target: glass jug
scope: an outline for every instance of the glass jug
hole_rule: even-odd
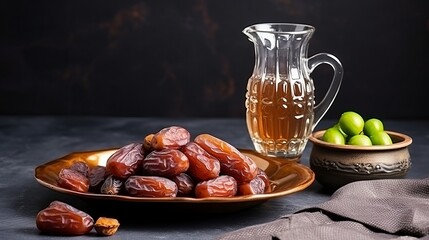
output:
[[[255,60],[253,72],[248,81],[245,104],[246,108],[246,121],[248,130],[256,151],[267,156],[284,158],[299,161],[311,133],[332,104],[339,90],[343,75],[343,68],[339,60],[333,55],[326,53],[319,53],[307,58],[307,51],[310,39],[315,30],[313,26],[301,24],[283,23],[262,23],[247,27],[242,31],[254,45],[255,53]],[[315,86],[310,75],[317,66],[324,63],[328,64],[333,68],[334,72],[330,85],[322,100],[316,104],[315,99]]]

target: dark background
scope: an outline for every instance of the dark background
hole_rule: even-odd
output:
[[[0,115],[79,115],[171,117],[241,117],[245,116],[244,97],[247,80],[253,70],[254,56],[253,45],[241,31],[247,26],[262,22],[290,22],[311,24],[317,28],[310,42],[309,55],[321,52],[327,52],[339,57],[344,67],[343,84],[335,101],[326,116],[335,119],[342,111],[351,110],[359,112],[365,117],[374,117],[394,119],[429,119],[427,86],[429,79],[429,0],[375,0],[350,1],[338,0],[323,1],[319,0],[258,0],[132,1],[107,0],[99,1],[44,1],[1,1],[0,6]],[[321,66],[312,73],[316,88],[316,101],[322,97],[332,77],[332,70],[327,66]]]

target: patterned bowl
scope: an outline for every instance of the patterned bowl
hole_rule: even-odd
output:
[[[329,143],[321,140],[325,130],[313,132],[309,139],[313,144],[309,160],[311,169],[315,172],[316,181],[328,189],[334,190],[352,181],[392,178],[404,178],[411,165],[411,158],[408,147],[412,142],[411,137],[401,133],[387,131],[392,140],[393,144],[389,145],[360,146],[350,145],[341,145]]]

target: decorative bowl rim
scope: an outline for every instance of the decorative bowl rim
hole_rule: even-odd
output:
[[[314,132],[310,135],[309,139],[313,144],[329,148],[335,149],[354,150],[375,151],[386,150],[390,150],[408,147],[412,142],[412,138],[405,134],[397,132],[391,131],[386,131],[392,139],[393,143],[389,145],[381,145],[365,146],[347,145],[343,145],[331,143],[326,142],[321,140],[321,138],[326,130],[321,130]]]

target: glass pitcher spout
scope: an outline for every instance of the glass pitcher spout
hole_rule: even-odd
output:
[[[307,53],[310,40],[315,30],[313,26],[303,24],[281,23],[263,23],[249,26],[242,31],[254,45],[255,53],[255,61],[253,71],[248,81],[245,104],[246,108],[246,120],[250,136],[257,151],[265,155],[289,158],[299,158],[304,150],[309,136],[317,124],[329,108],[337,94],[342,81],[342,67],[338,59],[329,54],[321,53],[308,58]],[[333,66],[335,74],[330,88],[321,102],[315,105],[315,88],[310,73],[321,63],[326,63]]]
[[[244,29],[243,32],[248,36],[250,41],[254,42],[256,60],[255,65],[254,74],[259,76],[266,75],[273,75],[275,76],[280,74],[287,78],[301,78],[305,76],[296,76],[296,74],[302,74],[307,71],[301,71],[304,61],[301,60],[306,57],[308,42],[311,36],[314,31],[313,27],[306,25],[296,25],[274,24],[267,25],[265,24],[258,24]]]

